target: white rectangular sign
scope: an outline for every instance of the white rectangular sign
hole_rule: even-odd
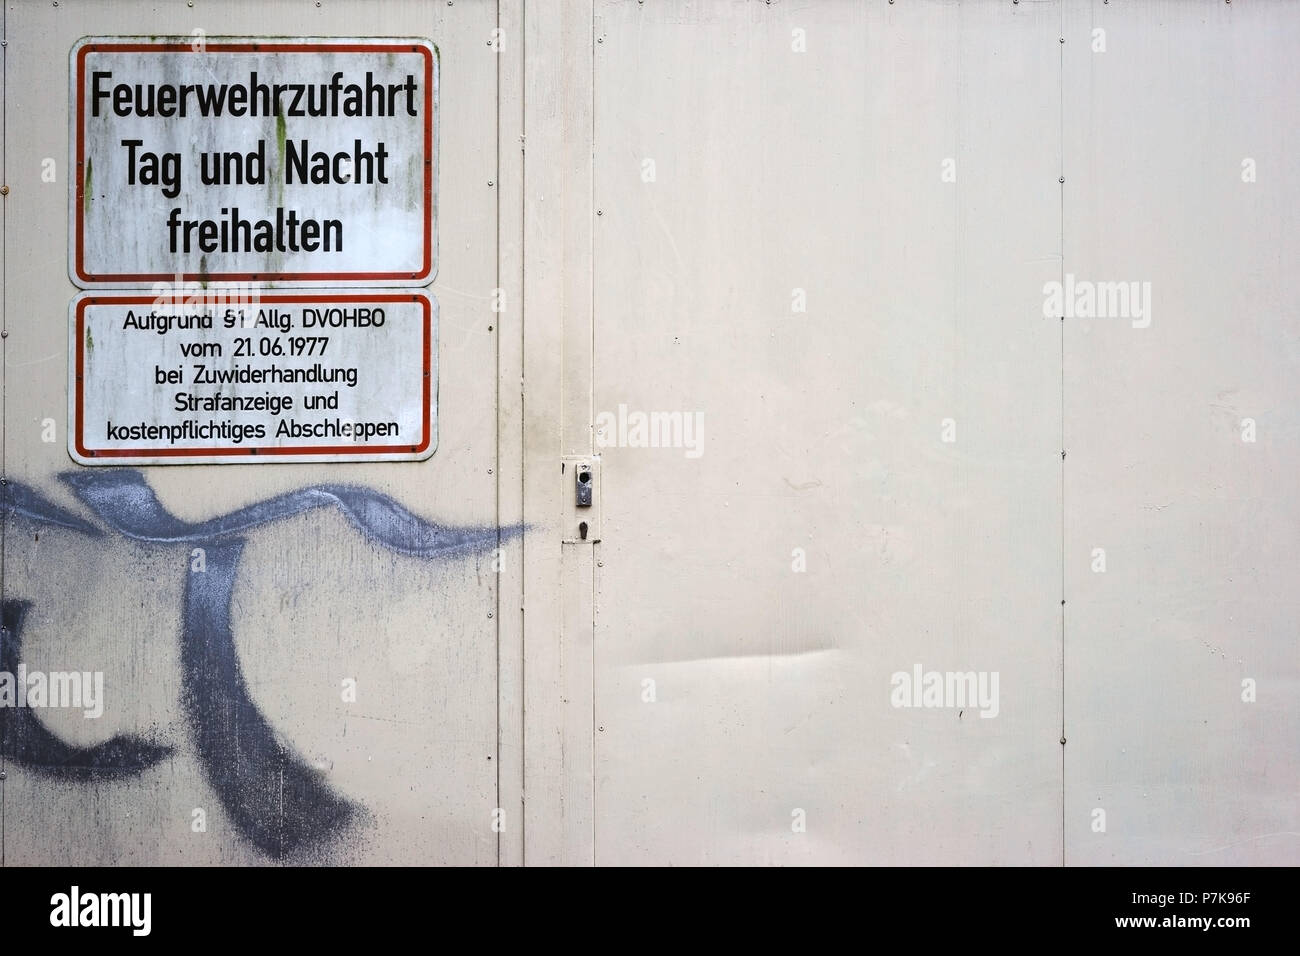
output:
[[[87,292],[75,297],[70,310],[69,452],[76,461],[90,465],[426,459],[436,448],[436,301],[423,290],[342,290],[337,292],[268,294],[244,300],[200,290],[190,297]]]
[[[74,282],[83,288],[144,287],[179,276],[201,282],[256,282],[266,285],[424,285],[436,275],[436,126],[438,59],[434,44],[422,39],[226,39],[197,36],[161,38],[88,37],[71,50],[71,161],[69,269]]]

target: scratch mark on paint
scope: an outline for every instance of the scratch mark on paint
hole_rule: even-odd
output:
[[[803,491],[810,490],[814,488],[822,486],[822,482],[815,479],[797,484],[791,482],[789,478],[783,478],[786,484],[792,489],[796,491]]]

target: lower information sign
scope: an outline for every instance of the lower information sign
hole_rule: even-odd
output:
[[[437,303],[427,292],[390,290],[268,294],[229,298],[195,288],[194,295],[86,293],[74,299],[70,311],[69,451],[74,460],[89,465],[217,463],[260,463],[280,461],[421,460],[432,455],[436,445]]]

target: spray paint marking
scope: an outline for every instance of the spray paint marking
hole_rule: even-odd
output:
[[[249,696],[237,656],[230,619],[230,606],[243,540],[235,539],[207,546],[207,571],[188,574],[185,589],[182,644],[183,700],[198,753],[208,780],[242,835],[266,854],[278,858],[342,830],[353,816],[356,808],[333,792],[289,747],[278,742],[272,729]]]
[[[82,781],[133,775],[171,756],[172,748],[138,737],[120,734],[103,743],[87,747],[75,747],[64,742],[46,728],[30,707],[0,707],[0,751],[10,760],[29,767],[41,775]],[[31,604],[25,601],[7,600],[3,602],[3,626],[0,630],[0,672],[15,673],[21,660],[22,624]]]
[[[373,544],[404,555],[427,559],[448,559],[494,547],[523,533],[525,526],[449,528],[419,518],[385,495],[357,485],[320,485],[289,492],[198,523],[183,522],[165,510],[141,473],[130,470],[69,472],[60,477],[105,525],[129,539],[160,545],[199,545],[206,550],[206,571],[192,574],[186,551],[182,628],[182,697],[192,739],[206,777],[240,834],[264,853],[278,860],[337,835],[361,809],[334,792],[276,733],[249,696],[236,651],[230,611],[245,531],[322,507],[337,507],[360,534]],[[10,716],[0,710],[0,745],[8,758],[41,772],[80,779],[137,773],[171,755],[171,748],[121,734],[100,745],[80,749],[63,743],[26,710]],[[4,515],[67,528],[96,538],[104,532],[18,482],[4,485]],[[0,666],[19,660],[22,621],[30,603],[5,601]]]

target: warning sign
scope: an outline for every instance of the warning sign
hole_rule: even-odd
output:
[[[430,41],[415,39],[305,39],[227,40],[196,38],[85,38],[74,46],[71,56],[73,187],[70,191],[70,273],[80,287],[145,286],[177,276],[205,282],[258,282],[265,285],[424,285],[435,275],[437,53]]]
[[[436,442],[436,301],[423,292],[351,291],[271,294],[244,300],[195,288],[188,297],[83,292],[72,303],[70,318],[70,455],[82,464],[377,460],[420,460],[432,455]]]

